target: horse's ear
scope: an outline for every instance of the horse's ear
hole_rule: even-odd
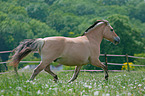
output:
[[[108,26],[110,26],[109,22],[107,20],[103,20],[104,23]]]
[[[109,22],[106,20],[96,20],[98,21],[102,22],[100,21],[104,22],[107,26],[110,26]]]
[[[106,22],[108,27],[109,26],[110,26],[109,22]]]

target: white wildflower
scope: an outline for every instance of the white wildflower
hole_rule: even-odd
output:
[[[1,90],[1,92],[4,92],[4,90]]]
[[[108,94],[107,92],[106,96],[110,96],[109,92]]]
[[[16,87],[17,90],[22,90],[22,88],[20,87]]]
[[[106,96],[103,92],[102,96]]]
[[[95,96],[99,95],[99,91],[95,91],[94,94]]]
[[[93,87],[92,86],[88,86],[89,89]]]
[[[128,96],[131,96],[133,94],[129,93],[128,92]]]
[[[137,85],[140,86],[142,86],[142,84]]]
[[[57,92],[57,89],[59,88],[53,88],[53,90]]]
[[[130,86],[133,86],[133,84],[130,84]]]
[[[27,80],[26,82],[33,82],[28,80]]]
[[[89,89],[93,87],[92,86],[84,84],[84,87],[88,87]]]
[[[73,89],[72,89],[67,90],[72,92]]]
[[[24,85],[23,87],[28,87]]]
[[[35,83],[36,82],[32,82],[33,86]]]
[[[41,94],[41,91],[39,90],[38,89],[37,94]]]
[[[46,83],[45,88],[48,88],[48,85]]]

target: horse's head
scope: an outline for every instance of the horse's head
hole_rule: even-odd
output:
[[[113,28],[111,26],[108,21],[104,20],[102,21],[106,23],[106,25],[103,32],[103,37],[108,40],[112,42],[116,45],[120,42],[120,38],[119,37],[115,32]]]

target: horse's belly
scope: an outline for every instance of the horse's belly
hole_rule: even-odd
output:
[[[59,60],[55,61],[63,65],[72,66],[79,66],[87,64],[89,62],[88,58],[84,58],[74,57],[62,57],[58,58],[58,59]]]

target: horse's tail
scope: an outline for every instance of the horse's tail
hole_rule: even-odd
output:
[[[44,40],[40,38],[36,39],[26,39],[22,42],[20,42],[20,44],[14,49],[15,53],[12,57],[11,61],[12,60],[10,63],[10,66],[13,66],[16,72],[17,72],[16,68],[21,60],[31,52],[34,51],[39,50],[40,53],[41,51],[41,50],[44,44]]]

